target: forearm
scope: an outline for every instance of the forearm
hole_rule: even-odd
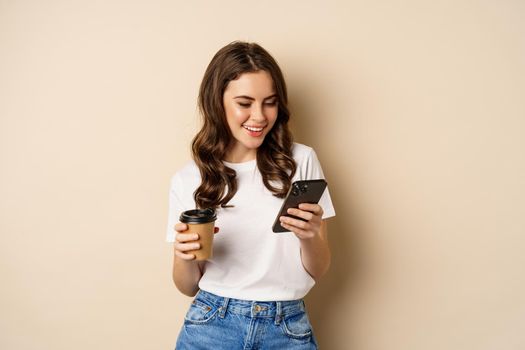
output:
[[[202,275],[202,273],[198,262],[194,260],[187,261],[180,258],[175,255],[174,257],[173,270],[173,280],[178,290],[182,293],[188,296],[193,296],[197,293],[199,289],[198,284]]]
[[[331,254],[328,242],[326,228],[326,223],[323,222],[321,232],[321,234],[308,239],[301,239],[301,257],[303,265],[307,272],[317,281],[328,271],[331,260]]]

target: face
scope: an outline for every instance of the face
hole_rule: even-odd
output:
[[[273,81],[269,73],[265,71],[258,71],[250,73],[244,73],[237,79],[229,82],[223,95],[223,103],[227,121],[229,127],[233,136],[225,160],[232,162],[241,162],[256,159],[257,149],[262,143],[265,137],[270,131],[276,121],[278,113],[278,97],[275,92]]]

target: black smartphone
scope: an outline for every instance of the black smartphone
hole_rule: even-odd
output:
[[[273,232],[277,233],[290,231],[281,226],[279,218],[284,215],[305,221],[304,219],[288,214],[287,211],[290,208],[298,208],[299,203],[306,203],[317,204],[319,201],[324,191],[327,186],[327,182],[323,179],[318,179],[314,180],[300,180],[293,183],[279,211],[272,228]]]

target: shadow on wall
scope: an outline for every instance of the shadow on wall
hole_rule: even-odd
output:
[[[322,98],[312,98],[311,91],[300,91],[296,89],[291,91],[293,104],[290,105],[292,113],[291,127],[295,141],[314,147],[322,165],[324,172],[329,184],[330,192],[336,213],[336,217],[328,219],[329,240],[332,256],[331,266],[329,271],[310,292],[305,299],[311,322],[313,326],[320,348],[336,349],[343,344],[336,344],[342,338],[333,332],[341,332],[341,327],[335,327],[331,320],[344,318],[337,313],[348,312],[347,308],[342,308],[340,304],[351,305],[349,299],[353,298],[353,292],[358,286],[363,258],[360,254],[364,251],[360,247],[360,234],[359,219],[356,211],[352,210],[353,205],[352,198],[344,198],[344,193],[354,193],[351,189],[353,182],[349,174],[339,173],[340,163],[332,164],[315,145],[322,144],[326,136],[318,134],[322,128],[323,118],[319,118],[319,106],[315,106]],[[352,339],[353,329],[347,329],[347,336]],[[336,157],[341,162],[342,158]]]

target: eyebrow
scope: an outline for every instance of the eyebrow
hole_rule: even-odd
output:
[[[235,96],[234,99],[241,98],[250,100],[254,101],[255,99],[255,98],[245,95],[241,95],[239,96]],[[262,100],[266,100],[272,98],[277,97],[277,94],[273,94],[273,95],[267,97]]]

